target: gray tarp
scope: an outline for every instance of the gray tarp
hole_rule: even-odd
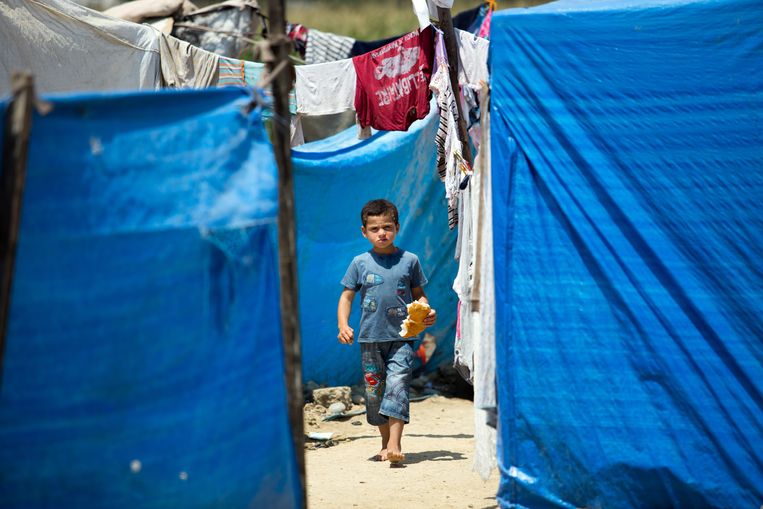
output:
[[[113,90],[158,89],[160,85],[160,68],[158,32],[150,27],[115,19],[65,0],[3,0],[0,5],[0,96],[9,93],[12,72],[26,69],[33,73],[38,93],[59,92],[79,90]]]

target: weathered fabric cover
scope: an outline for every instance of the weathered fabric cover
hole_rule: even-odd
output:
[[[30,71],[34,76],[36,91],[40,93],[78,91],[102,91],[156,89],[160,88],[160,66],[158,32],[151,27],[115,19],[66,0],[3,0],[0,4],[0,95],[10,93],[11,77],[14,71]]]
[[[277,250],[277,174],[273,153],[258,112],[247,114],[251,91],[229,88],[118,95],[74,96],[52,99],[52,113],[34,117],[9,324],[0,389],[0,506],[8,508],[119,508],[300,507],[301,496],[286,407],[279,305]]]
[[[758,0],[692,1],[564,0],[536,8],[507,10],[494,15],[491,38],[493,200],[501,485],[498,498],[503,507],[542,508],[758,508],[763,502],[763,277],[763,223],[760,204],[763,198],[763,11]]]

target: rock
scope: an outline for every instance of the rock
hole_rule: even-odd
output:
[[[312,392],[314,401],[326,408],[330,407],[332,403],[340,402],[344,404],[346,409],[352,407],[352,402],[350,397],[351,391],[350,386],[341,386],[339,387],[332,387],[316,389]]]
[[[352,403],[356,405],[361,405],[365,404],[365,400],[364,396],[357,394],[353,394],[352,397]]]
[[[328,413],[331,414],[340,414],[344,412],[347,408],[345,404],[341,402],[336,402],[331,404],[328,408]]]
[[[351,424],[355,426],[361,426],[362,424],[362,422],[358,420],[354,421],[353,420]]]

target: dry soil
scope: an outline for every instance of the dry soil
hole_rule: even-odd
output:
[[[308,505],[310,509],[337,509],[358,507],[431,508],[470,508],[485,509],[497,507],[495,500],[499,477],[495,470],[486,483],[473,471],[474,442],[473,407],[470,400],[436,396],[411,404],[411,423],[405,427],[402,446],[407,459],[401,468],[392,468],[388,462],[376,462],[368,460],[381,448],[377,428],[368,424],[363,414],[338,421],[322,421],[326,411],[318,405],[308,404],[305,408],[305,432],[333,432],[334,436],[329,443],[306,439],[306,466]],[[356,405],[352,409],[357,410],[363,407]]]

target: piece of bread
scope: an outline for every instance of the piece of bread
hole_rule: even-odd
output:
[[[426,327],[423,322],[428,315],[431,309],[429,305],[418,301],[414,301],[407,305],[408,317],[402,322],[400,336],[404,338],[414,337],[423,331]]]

